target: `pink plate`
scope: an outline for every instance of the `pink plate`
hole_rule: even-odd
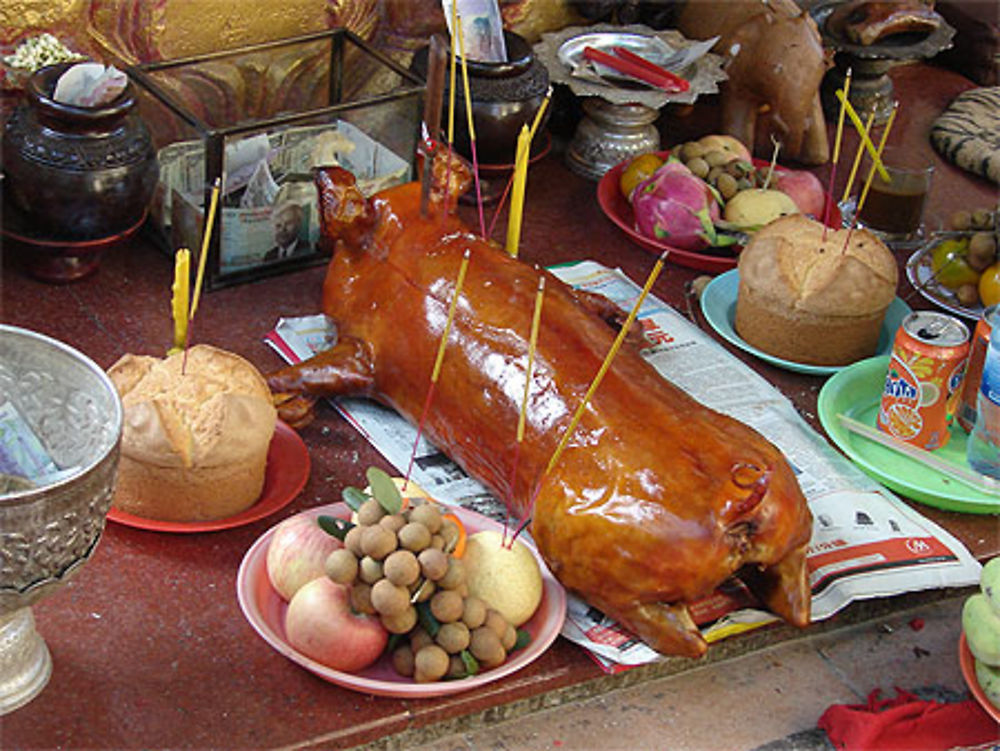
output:
[[[300,492],[308,479],[310,471],[310,460],[307,448],[297,433],[285,423],[278,421],[268,452],[264,486],[261,496],[253,506],[238,514],[222,519],[194,522],[179,522],[148,519],[130,514],[112,507],[107,516],[109,520],[128,526],[146,530],[177,533],[191,533],[217,531],[249,524],[264,518],[288,505]]]
[[[1000,723],[1000,708],[995,707],[989,700],[979,684],[975,673],[974,658],[968,646],[965,634],[961,633],[959,644],[959,652],[961,671],[970,690],[976,700],[993,720]]]
[[[606,216],[637,244],[655,254],[659,255],[669,250],[668,260],[677,265],[713,273],[717,273],[735,268],[738,260],[738,252],[741,246],[737,245],[715,250],[693,251],[674,248],[667,243],[648,237],[637,230],[631,205],[622,194],[619,185],[621,175],[631,158],[620,163],[606,172],[598,183],[597,192],[598,201]],[[829,227],[841,227],[841,215],[839,209],[834,205],[830,216]],[[754,166],[768,166],[766,161],[754,159]],[[664,158],[668,155],[669,151],[659,151],[658,155]]]
[[[560,633],[566,613],[566,594],[561,585],[552,577],[538,553],[530,543],[525,542],[538,561],[543,577],[543,598],[533,617],[522,627],[531,634],[531,642],[527,647],[517,652],[501,666],[469,678],[431,683],[417,683],[394,672],[388,654],[365,670],[355,674],[334,670],[305,656],[293,648],[286,640],[284,622],[287,604],[270,585],[266,570],[266,553],[274,527],[260,537],[245,554],[237,575],[237,594],[241,609],[254,630],[279,653],[320,677],[343,687],[370,694],[406,698],[424,698],[458,693],[496,681],[521,669],[542,655]],[[490,529],[503,532],[501,525],[481,515],[457,506],[449,506],[449,511],[455,513],[465,526],[468,534]],[[343,503],[336,503],[301,512],[314,518],[324,514],[347,518],[349,508]]]

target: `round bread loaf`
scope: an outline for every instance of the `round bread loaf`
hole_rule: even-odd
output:
[[[252,364],[235,354],[206,345],[197,345],[184,352],[162,359],[146,356],[126,355],[107,371],[122,398],[125,416],[118,478],[113,507],[143,518],[168,521],[206,521],[232,516],[252,506],[262,493],[268,450],[277,419],[267,382]]]
[[[893,253],[876,237],[865,229],[827,231],[824,239],[823,225],[800,214],[774,220],[755,234],[740,255],[738,266],[740,276],[734,329],[748,343],[771,355],[798,363],[829,366],[844,365],[875,354],[885,313],[896,294],[898,271]]]

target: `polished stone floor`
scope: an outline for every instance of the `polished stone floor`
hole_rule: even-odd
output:
[[[815,723],[827,707],[837,703],[862,703],[873,689],[880,688],[885,696],[895,695],[894,687],[926,691],[946,701],[968,697],[958,658],[962,597],[952,598],[833,634],[823,634],[667,678],[653,680],[567,706],[562,706],[407,748],[417,751],[539,751],[551,749],[615,751],[657,749],[673,751],[815,751],[835,748]]]

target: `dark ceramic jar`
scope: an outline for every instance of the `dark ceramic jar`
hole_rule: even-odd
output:
[[[29,80],[25,90],[27,101],[16,109],[5,125],[3,150],[6,193],[23,214],[24,221],[44,233],[47,238],[71,241],[91,240],[120,234],[142,222],[158,180],[158,166],[150,135],[136,110],[135,94],[131,82],[113,102],[99,107],[85,107],[63,104],[52,99],[57,79],[72,63],[64,63],[39,69]]]
[[[504,35],[508,56],[508,62],[497,63],[468,60],[467,66],[478,162],[485,165],[509,165],[513,163],[518,136],[523,125],[530,126],[548,91],[549,75],[544,65],[534,57],[533,51],[524,38],[506,30]],[[471,160],[471,150],[467,124],[464,87],[459,59],[456,74],[456,86],[454,132],[454,147],[461,154]],[[415,73],[426,79],[428,47],[424,47],[415,54],[411,66]],[[449,70],[445,77],[442,116],[443,127],[447,132],[447,116],[450,98],[450,59]]]

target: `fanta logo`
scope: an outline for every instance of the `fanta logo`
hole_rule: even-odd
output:
[[[884,387],[884,395],[905,402],[911,402],[915,404],[918,402],[919,392],[918,388],[913,384],[901,377],[897,371],[890,369],[886,376]]]

